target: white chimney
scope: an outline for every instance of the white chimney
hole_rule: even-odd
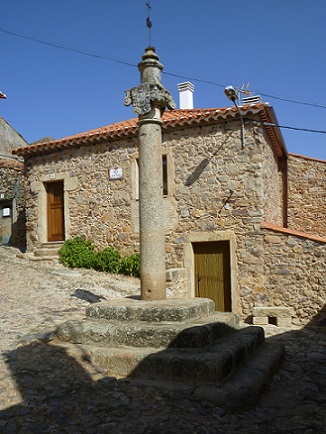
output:
[[[194,85],[189,82],[185,82],[183,83],[178,84],[179,98],[179,108],[182,109],[193,109],[193,99]]]

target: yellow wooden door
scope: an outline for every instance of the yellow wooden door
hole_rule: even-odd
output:
[[[230,246],[228,241],[222,241],[218,242],[211,242],[195,243],[193,244],[195,263],[195,295],[198,297],[211,298],[215,303],[215,307],[217,311],[231,311],[231,288],[230,265]]]
[[[48,240],[49,242],[60,241],[64,241],[64,206],[63,185],[62,181],[47,183],[47,212]]]

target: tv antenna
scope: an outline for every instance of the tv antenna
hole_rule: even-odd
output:
[[[148,28],[149,36],[149,46],[151,46],[151,33],[152,23],[150,17],[150,13],[151,9],[150,0],[148,0],[146,3],[147,8],[148,12],[147,18],[146,20],[146,24]]]
[[[245,95],[250,96],[251,94],[251,92],[249,90],[250,83],[249,81],[246,85],[242,85],[241,88],[237,88],[236,91],[236,92],[239,97],[239,100],[241,106],[242,104],[242,95]]]

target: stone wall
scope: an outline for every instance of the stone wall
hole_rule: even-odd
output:
[[[322,236],[326,236],[326,161],[317,160],[297,155],[290,154],[288,166],[288,228]]]
[[[3,206],[10,207],[11,211],[11,216],[10,218],[12,227],[10,241],[8,242],[12,245],[19,247],[24,250],[26,246],[25,222],[25,198],[24,194],[25,190],[25,180],[23,176],[23,163],[11,158],[0,158],[0,199],[1,213]],[[2,225],[2,221],[0,218],[0,226]]]
[[[294,231],[271,230],[267,228],[263,230],[265,266],[264,273],[266,277],[265,286],[265,290],[263,300],[258,294],[252,293],[253,301],[256,306],[285,306],[291,308],[293,320],[293,324],[307,324],[325,306],[326,294],[326,277],[325,273],[326,259],[326,239],[322,240],[312,236],[309,238],[297,235]]]
[[[163,133],[163,152],[167,153],[169,164],[169,194],[164,200],[164,212],[166,216],[166,233],[169,244],[167,255],[168,266],[174,267],[183,265],[183,255],[180,251],[180,238],[190,231],[210,231],[233,228],[240,230],[251,229],[264,218],[265,184],[271,184],[262,180],[265,169],[265,157],[261,152],[261,147],[268,147],[262,136],[259,147],[255,141],[254,128],[247,134],[251,140],[247,147],[242,150],[239,131],[236,126],[225,132],[224,127],[212,125],[171,131]],[[29,248],[40,242],[38,232],[37,188],[32,188],[35,182],[42,183],[69,177],[76,177],[76,188],[69,191],[66,205],[69,210],[69,236],[82,235],[93,240],[100,249],[113,242],[122,251],[138,250],[138,201],[134,191],[137,180],[132,175],[132,170],[137,154],[137,138],[87,146],[58,152],[52,157],[48,155],[31,157],[26,165],[32,189],[28,193],[27,215]],[[109,181],[109,169],[116,166],[121,167],[123,171],[123,179]],[[281,194],[276,184],[273,203],[276,214],[281,214]]]
[[[263,198],[264,220],[272,222],[278,225],[283,226],[285,222],[286,208],[286,197],[284,193],[286,190],[286,157],[280,158],[276,157],[270,146],[263,146],[264,141],[262,137],[262,130],[257,137],[257,143],[264,157],[264,160],[262,164],[263,194]]]
[[[10,156],[13,149],[20,147],[24,147],[28,145],[28,144],[21,135],[14,130],[8,123],[4,118],[0,117],[0,156]]]
[[[97,248],[101,249],[112,243],[122,252],[130,254],[137,250],[138,235],[131,232],[131,198],[130,155],[137,149],[135,140],[119,140],[113,144],[105,143],[97,144],[95,148],[91,146],[57,152],[54,156],[44,155],[27,160],[26,167],[31,188],[27,193],[27,205],[26,209],[28,225],[27,241],[30,252],[39,244],[46,241],[39,230],[40,222],[40,210],[46,210],[45,184],[54,180],[63,180],[65,185],[66,231],[66,238],[70,238],[80,235],[93,240]],[[119,165],[123,170],[123,179],[109,181],[109,169]]]

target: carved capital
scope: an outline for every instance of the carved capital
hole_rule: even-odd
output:
[[[171,95],[160,83],[151,83],[147,82],[140,85],[129,90],[125,91],[126,95],[124,99],[124,105],[128,106],[133,105],[134,112],[139,115],[144,115],[150,112],[153,106],[160,107],[163,113],[165,106],[172,110],[176,107]]]

